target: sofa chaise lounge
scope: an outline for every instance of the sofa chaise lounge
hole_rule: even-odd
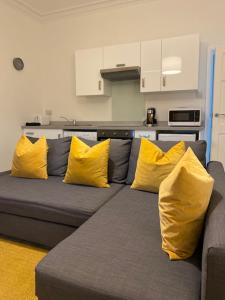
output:
[[[11,177],[8,171],[0,174],[0,233],[7,236],[42,245],[51,249],[47,256],[39,263],[36,269],[36,294],[39,300],[163,300],[225,299],[225,174],[222,164],[218,162],[210,162],[207,167],[208,172],[215,178],[215,184],[207,215],[203,234],[197,250],[191,258],[181,261],[170,261],[168,257],[161,249],[161,241],[158,206],[158,194],[145,192],[129,189],[134,177],[140,145],[140,139],[134,139],[129,145],[130,149],[122,159],[115,161],[112,153],[112,165],[119,170],[120,179],[115,180],[111,179],[111,188],[103,189],[81,186],[64,184],[60,176],[50,176],[48,180],[30,180]],[[204,166],[205,158],[206,142],[186,143],[190,145]],[[121,155],[125,141],[113,142],[116,153]],[[155,142],[165,151],[175,144],[171,142]]]

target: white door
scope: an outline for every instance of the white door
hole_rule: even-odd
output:
[[[138,43],[132,43],[126,44],[116,45],[105,47],[104,48],[104,68],[107,69],[119,67],[121,67],[140,66],[140,42],[136,42]]]
[[[215,72],[214,85],[214,96],[213,119],[212,142],[212,155],[211,160],[217,160],[222,162],[225,168],[225,48],[217,48],[216,51]]]
[[[154,40],[152,41],[147,41],[141,42],[141,87],[140,91],[143,92],[153,92],[160,91],[161,89],[161,65],[162,55],[161,51],[162,45],[162,41],[160,40]]]
[[[102,95],[106,94],[105,89],[104,82],[101,76],[100,71],[103,67],[103,48],[96,48],[92,49],[88,49],[80,50],[76,51],[75,56],[75,62],[76,84],[76,96],[83,96]]]
[[[190,90],[198,89],[199,63],[199,35],[195,34],[196,35],[191,35],[172,38],[164,39],[162,41],[162,88],[161,86],[162,91]]]

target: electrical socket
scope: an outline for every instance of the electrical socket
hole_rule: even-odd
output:
[[[52,114],[52,110],[51,109],[47,109],[46,108],[45,113],[47,116],[51,116]]]

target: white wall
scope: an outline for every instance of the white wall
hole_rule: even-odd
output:
[[[61,114],[75,117],[80,120],[110,120],[111,116],[111,101],[107,98],[75,98],[74,62],[73,54],[76,49],[96,47],[106,45],[161,38],[194,33],[199,33],[202,41],[202,54],[200,92],[157,93],[145,95],[146,107],[151,106],[156,106],[159,120],[166,120],[168,108],[172,106],[201,106],[204,108],[205,91],[206,59],[205,59],[207,43],[212,43],[225,42],[225,20],[224,16],[225,6],[225,0],[191,0],[187,1],[183,0],[158,0],[154,1],[140,1],[141,5],[129,5],[126,7],[115,7],[101,10],[79,16],[73,15],[51,20],[44,24],[45,30],[46,61],[45,76],[46,76],[44,94],[43,96],[44,106],[53,110],[53,115],[55,119]]]
[[[93,12],[52,19],[41,23],[33,17],[8,4],[12,1],[0,0],[0,101],[1,105],[0,114],[0,135],[1,139],[0,154],[0,171],[9,168],[15,143],[20,134],[20,125],[26,120],[45,109],[53,109],[53,119],[58,119],[61,114],[71,117],[75,117],[79,120],[110,120],[112,115],[111,99],[104,97],[77,98],[75,94],[74,53],[75,49],[96,47],[106,45],[175,36],[199,32],[203,43],[203,51],[207,44],[225,43],[225,20],[224,16],[225,6],[225,0],[188,0],[171,0],[139,1],[140,5],[131,5],[120,7],[113,7]],[[168,107],[182,105],[200,105],[204,107],[206,58],[202,56],[200,92],[158,93],[145,95],[146,106],[156,106],[159,120],[166,120]],[[25,62],[25,69],[22,73],[15,71],[12,67],[12,60],[13,56],[22,56]]]
[[[41,96],[39,83],[40,73],[39,67],[40,65],[40,51],[38,47],[40,39],[40,23],[16,9],[10,6],[3,1],[0,1],[0,138],[1,142],[0,149],[0,171],[10,168],[13,151],[17,140],[21,133],[21,124],[32,115],[41,111],[41,105],[40,98]],[[20,56],[24,59],[25,65],[25,69],[21,72],[16,71],[12,66],[12,58]]]

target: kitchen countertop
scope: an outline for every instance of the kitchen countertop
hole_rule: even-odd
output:
[[[142,122],[105,122],[86,122],[82,121],[76,122],[76,125],[74,125],[70,122],[64,122],[57,121],[49,123],[51,125],[31,126],[22,126],[22,129],[58,129],[71,131],[72,129],[77,131],[82,130],[88,131],[105,130],[124,130],[157,131],[200,131],[204,129],[204,126],[196,127],[198,126],[192,127],[188,127],[180,126],[174,127],[168,126],[168,121],[159,121],[157,125],[151,126],[153,127],[144,126]]]

